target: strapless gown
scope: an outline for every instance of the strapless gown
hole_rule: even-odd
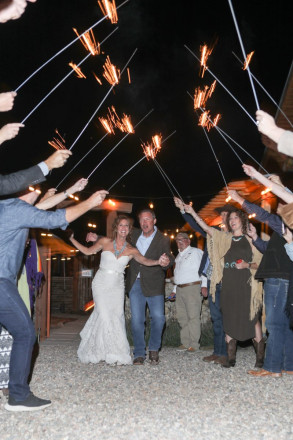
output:
[[[86,363],[97,363],[101,361],[111,364],[117,363],[118,365],[131,364],[130,349],[126,334],[124,310],[124,270],[129,261],[129,256],[122,256],[117,259],[113,253],[109,251],[103,251],[101,255],[100,267],[93,280],[92,285],[93,298],[95,303],[94,309],[80,334],[81,340],[77,353],[81,362]]]

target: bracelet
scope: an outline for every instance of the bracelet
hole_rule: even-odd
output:
[[[67,199],[69,195],[65,189],[64,194]]]

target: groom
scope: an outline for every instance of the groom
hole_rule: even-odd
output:
[[[148,305],[151,319],[151,329],[149,343],[149,358],[152,364],[156,365],[159,361],[159,356],[158,352],[160,348],[163,328],[165,323],[164,305],[165,295],[165,288],[164,284],[165,276],[165,271],[174,264],[174,257],[171,255],[169,239],[162,234],[156,227],[156,217],[154,211],[148,208],[139,212],[138,217],[141,229],[134,229],[131,234],[132,244],[136,246],[140,253],[146,257],[152,259],[158,259],[162,254],[167,253],[165,269],[160,266],[144,266],[132,259],[129,266],[126,279],[126,292],[129,292],[131,311],[131,322],[134,347],[134,365],[143,365],[146,354],[146,347],[144,335],[145,331],[145,313],[146,305]]]

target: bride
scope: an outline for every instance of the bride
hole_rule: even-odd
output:
[[[148,266],[153,266],[157,265],[166,266],[169,262],[168,257],[164,254],[157,260],[150,260],[141,255],[140,252],[127,241],[131,228],[130,218],[124,215],[119,215],[115,220],[112,226],[113,235],[113,239],[102,237],[92,246],[88,248],[79,243],[72,235],[70,239],[74,246],[86,255],[92,255],[102,250],[101,257],[100,266],[92,282],[92,288],[95,307],[85,326],[81,332],[81,342],[77,352],[80,361],[84,363],[96,363],[103,361],[109,364],[115,364],[120,365],[131,364],[130,348],[126,336],[124,312],[124,270],[129,261],[133,258],[141,264]]]

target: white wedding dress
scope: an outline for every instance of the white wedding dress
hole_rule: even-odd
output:
[[[130,349],[126,334],[124,311],[124,270],[129,261],[129,256],[121,256],[118,260],[111,251],[102,251],[101,257],[100,267],[95,276],[92,283],[92,288],[95,305],[94,309],[85,326],[80,334],[81,340],[77,353],[81,362],[86,363],[97,363],[101,361],[111,364],[123,365],[132,363],[130,353]]]

